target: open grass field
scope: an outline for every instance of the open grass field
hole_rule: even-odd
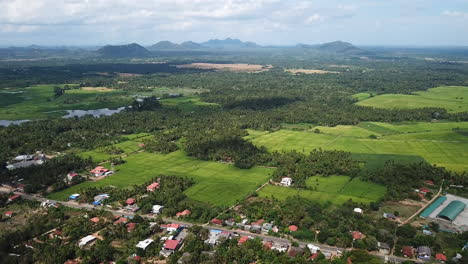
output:
[[[203,101],[198,97],[194,96],[189,96],[187,97],[183,96],[185,97],[181,97],[166,99],[161,100],[161,102],[164,106],[175,107],[181,110],[186,111],[195,111],[197,108],[202,107],[220,107],[218,104],[205,102]]]
[[[56,85],[37,85],[31,87],[11,89],[0,89],[0,119],[5,120],[37,119],[42,118],[63,116],[66,110],[88,110],[106,108],[110,108],[114,109],[123,106],[129,105],[134,99],[126,95],[126,93],[121,91],[109,91],[103,92],[95,90],[87,90],[79,89],[67,90],[64,95],[57,98],[54,96],[53,87]]]
[[[367,99],[371,97],[371,93],[366,92],[362,92],[357,94],[352,95],[352,98],[357,99],[355,100],[361,101]]]
[[[77,155],[82,157],[85,158],[91,157],[93,161],[97,162],[101,162],[109,160],[112,158],[114,158],[130,154],[138,151],[142,149],[142,148],[138,145],[142,143],[136,140],[131,140],[123,142],[112,145],[122,150],[123,152],[124,153],[113,155],[108,153],[105,149],[106,148],[100,148],[93,150],[78,153]]]
[[[351,180],[349,176],[331,176],[329,177],[315,176],[307,179],[307,185],[313,189],[311,190],[300,190],[287,187],[268,185],[258,192],[260,197],[273,197],[282,200],[296,195],[322,203],[329,202],[339,205],[342,204],[351,199],[356,202],[361,202],[367,204],[373,201],[377,201],[385,195],[386,187],[376,184],[362,181],[358,179]]]
[[[361,160],[369,159],[370,166],[374,167],[378,164],[382,164],[389,159],[401,160],[410,162],[423,159],[432,164],[436,164],[455,171],[468,171],[468,137],[454,131],[454,127],[466,129],[468,122],[426,123],[414,123],[392,124],[373,122],[367,122],[354,127],[346,126],[339,126],[331,128],[317,127],[323,132],[319,134],[308,131],[301,131],[281,130],[256,136],[250,141],[259,146],[265,146],[271,151],[281,151],[294,150],[308,152],[317,148],[328,150],[340,150],[360,154]],[[370,139],[369,134],[377,135],[378,139]]]
[[[468,87],[454,86],[445,86],[443,87],[434,88],[421,92],[416,92],[410,95],[398,94],[385,94],[376,96],[357,102],[358,105],[371,107],[392,109],[395,108],[405,108],[409,109],[429,107],[437,107],[447,109],[448,112],[461,112],[468,111]]]
[[[86,182],[72,187],[59,192],[50,194],[49,197],[53,199],[66,200],[69,195],[78,192],[82,188],[113,185],[122,189],[134,184],[141,184],[161,174],[172,175],[193,178],[197,183],[186,191],[187,196],[193,199],[221,206],[228,206],[234,204],[237,200],[242,199],[248,194],[256,189],[256,187],[267,181],[272,171],[271,169],[255,167],[247,170],[243,170],[230,165],[215,162],[203,161],[197,160],[187,156],[182,151],[178,151],[167,155],[143,152],[128,156],[125,164],[117,166],[115,174],[97,182]]]

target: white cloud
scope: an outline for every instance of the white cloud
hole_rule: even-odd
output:
[[[317,13],[314,14],[306,18],[305,23],[308,24],[313,24],[315,23],[322,22],[326,19],[325,18],[324,16]]]
[[[458,11],[445,10],[442,14],[445,16],[451,17],[462,18],[468,18],[468,13],[466,13]]]

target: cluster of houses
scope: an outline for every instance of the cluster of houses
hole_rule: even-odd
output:
[[[35,165],[40,165],[47,161],[47,156],[41,152],[39,151],[35,153],[37,154],[31,155],[28,154],[24,155],[20,155],[13,158],[11,162],[8,162],[6,168],[9,170],[14,170],[19,168],[23,168]]]
[[[91,174],[96,177],[108,176],[113,174],[114,172],[111,170],[104,168],[106,167],[99,166],[94,169],[90,171]]]
[[[210,221],[211,223],[212,224],[220,226],[224,225],[232,227],[236,226],[236,227],[246,231],[249,231],[255,233],[268,233],[270,230],[276,233],[280,231],[279,230],[277,226],[273,226],[273,223],[269,223],[264,220],[265,219],[260,219],[254,222],[250,222],[250,224],[248,219],[243,219],[240,223],[236,223],[234,219],[233,218],[225,220],[224,221],[216,218],[215,218]]]
[[[164,241],[163,245],[159,253],[161,256],[168,257],[181,247],[185,238],[187,234],[185,227],[181,225],[177,224],[167,224],[165,225],[161,225],[162,229],[166,230],[167,236],[162,237],[160,241]],[[150,238],[137,242],[136,248],[144,251],[150,246],[154,244],[154,239]]]

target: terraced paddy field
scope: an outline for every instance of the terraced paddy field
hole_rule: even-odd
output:
[[[331,176],[329,177],[315,176],[307,179],[307,186],[313,189],[311,190],[300,190],[287,187],[268,185],[259,191],[259,197],[273,197],[280,200],[284,200],[289,197],[297,195],[309,199],[323,203],[330,202],[338,205],[342,204],[351,199],[352,201],[368,204],[373,201],[377,201],[385,195],[386,189],[385,187],[380,185],[355,179],[351,180],[351,178],[347,176]]]
[[[354,96],[358,100],[357,105],[390,109],[396,108],[405,109],[412,109],[428,107],[437,107],[447,109],[448,112],[461,112],[468,111],[468,87],[458,86],[446,86],[429,89],[421,92],[416,92],[410,95],[400,94],[385,94],[372,97],[365,99],[362,93]]]
[[[468,130],[468,122],[413,123],[392,124],[375,122],[366,122],[355,126],[315,127],[309,130],[301,131],[281,130],[269,133],[254,133],[255,137],[250,140],[256,145],[266,147],[271,151],[283,151],[294,150],[306,152],[319,148],[326,150],[337,150],[348,151],[359,155],[364,159],[373,155],[379,155],[370,159],[375,163],[387,159],[395,159],[395,156],[400,156],[400,159],[409,161],[423,159],[432,164],[436,164],[455,171],[468,171],[468,135],[459,132]],[[317,127],[322,132],[318,134],[312,132]],[[375,135],[377,139],[371,139],[369,135]]]
[[[228,206],[233,204],[238,200],[242,199],[248,194],[256,189],[260,185],[266,182],[270,176],[272,169],[255,167],[247,170],[243,170],[230,165],[215,162],[203,161],[197,160],[187,156],[182,151],[178,151],[167,155],[142,152],[131,155],[125,158],[127,162],[116,167],[116,172],[115,174],[97,182],[85,182],[71,187],[62,191],[50,194],[49,197],[53,199],[66,200],[68,196],[74,193],[79,193],[79,190],[83,188],[107,186],[115,186],[119,188],[125,188],[135,184],[142,184],[154,177],[162,174],[193,178],[197,183],[185,192],[187,196],[193,199],[206,202],[220,206]]]

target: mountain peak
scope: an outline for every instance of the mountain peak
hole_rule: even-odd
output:
[[[151,52],[146,49],[140,45],[136,43],[130,43],[132,44],[120,45],[107,45],[101,48],[97,51],[97,53],[104,57],[124,58],[133,57],[146,57],[151,56]]]

